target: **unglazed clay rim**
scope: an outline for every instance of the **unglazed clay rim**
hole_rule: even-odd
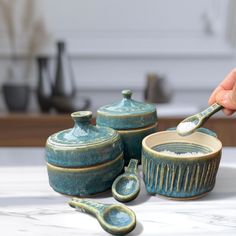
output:
[[[222,144],[220,140],[214,137],[204,133],[198,132],[196,132],[189,136],[183,136],[185,137],[180,136],[176,136],[176,138],[160,142],[160,141],[155,143],[155,145],[149,146],[148,147],[147,141],[150,139],[154,139],[152,138],[160,136],[163,134],[168,134],[172,135],[174,134],[179,135],[174,131],[161,131],[163,132],[159,132],[152,134],[151,134],[144,138],[142,142],[142,149],[152,154],[152,157],[159,159],[160,158],[180,160],[196,160],[196,158],[201,159],[210,158],[214,158],[216,154],[222,150]],[[162,144],[172,143],[174,142],[180,142],[191,143],[203,146],[203,147],[207,147],[212,150],[211,152],[203,154],[204,155],[188,156],[178,156],[169,154],[161,153],[152,149],[154,146]],[[212,139],[215,143],[216,147],[218,144],[218,148],[214,148],[210,145],[204,144],[201,142],[199,142],[191,140],[192,137],[193,139],[196,135],[200,136],[200,141],[202,137],[203,138]]]
[[[86,167],[80,167],[76,168],[72,167],[61,167],[53,165],[47,162],[46,164],[47,164],[48,169],[53,171],[54,170],[62,172],[77,172],[75,173],[81,172],[85,172],[92,171],[104,168],[105,167],[106,169],[106,166],[112,165],[116,162],[123,158],[123,152],[119,155],[113,160],[100,164],[92,166]]]

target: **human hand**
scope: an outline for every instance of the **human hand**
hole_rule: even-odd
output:
[[[211,95],[208,102],[210,105],[216,102],[223,106],[224,108],[223,110],[224,114],[228,116],[233,114],[236,110],[236,68],[230,72],[225,78],[216,88]]]

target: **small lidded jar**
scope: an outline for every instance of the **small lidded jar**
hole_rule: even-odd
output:
[[[125,164],[128,164],[129,160],[134,158],[135,159],[141,160],[142,139],[148,135],[157,131],[157,119],[156,106],[152,104],[143,103],[143,102],[136,101],[131,98],[132,94],[131,90],[122,90],[123,99],[121,101],[100,107],[97,112],[97,125],[109,127],[117,130],[120,135],[124,145],[124,154]]]
[[[106,190],[111,187],[113,181],[120,173],[123,169],[124,164],[123,155],[123,145],[119,134],[113,129],[106,127],[100,127],[92,125],[91,121],[92,117],[92,112],[88,111],[81,111],[70,114],[75,123],[73,128],[57,132],[49,137],[46,144],[46,153],[45,157],[47,164],[50,186],[56,191],[64,194],[82,196],[86,196],[105,191]]]

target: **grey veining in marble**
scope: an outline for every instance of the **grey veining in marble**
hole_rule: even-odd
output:
[[[20,235],[30,235],[34,236],[39,235],[86,235],[108,235],[100,226],[96,219],[88,215],[79,213],[67,205],[68,198],[55,192],[49,187],[47,174],[45,165],[43,160],[44,150],[40,148],[17,148],[13,149],[5,148],[0,148],[0,221],[1,235],[7,235],[11,236]],[[134,231],[128,235],[179,235],[183,236],[196,235],[236,235],[236,148],[224,148],[220,168],[218,173],[216,185],[213,191],[203,198],[193,201],[173,201],[161,198],[157,196],[151,196],[146,193],[143,182],[141,186],[141,191],[138,197],[133,201],[126,205],[136,212],[138,223]],[[96,196],[95,199],[104,203],[117,203],[108,190],[107,192]]]

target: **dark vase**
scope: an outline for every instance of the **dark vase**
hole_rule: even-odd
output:
[[[25,112],[27,109],[30,98],[30,89],[29,85],[21,84],[6,84],[8,83],[4,84],[3,83],[2,88],[3,94],[7,108],[10,112]]]
[[[68,97],[66,98],[74,97],[76,93],[74,78],[74,77],[72,69],[71,64],[67,55],[65,42],[61,41],[60,40],[57,44],[57,59],[56,66],[55,83],[53,89],[53,96],[58,97]]]
[[[171,99],[173,94],[173,91],[170,85],[165,78],[165,77],[155,74],[148,74],[146,80],[146,87],[144,91],[144,98],[147,102],[154,103],[166,103],[170,102]]]
[[[47,112],[50,110],[51,106],[52,85],[51,83],[49,71],[48,66],[48,58],[46,57],[39,57],[37,58],[38,68],[38,84],[36,92],[37,94],[38,103],[41,111],[43,112]]]

